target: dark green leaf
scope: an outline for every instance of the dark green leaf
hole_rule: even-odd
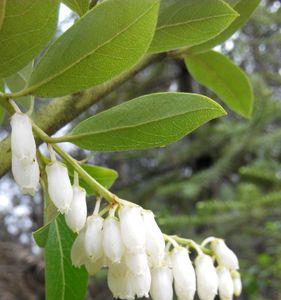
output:
[[[67,226],[64,220],[64,216],[60,215],[50,224],[49,233],[45,249],[45,269],[46,291],[46,300],[81,300],[85,298],[86,291],[87,287],[88,277],[87,273],[84,267],[79,269],[72,266],[70,255],[71,247],[76,236]]]
[[[181,138],[185,135],[211,119],[224,115],[225,113],[221,106],[207,97],[195,94],[179,93],[158,93],[140,97],[117,106],[83,121],[74,128],[69,139],[77,145],[83,148],[101,151],[115,151],[135,149],[143,149],[164,146]]]
[[[88,11],[89,7],[89,0],[63,0],[62,2],[66,5],[72,10],[77,13],[80,17],[83,15]]]
[[[253,94],[251,85],[245,73],[229,59],[220,53],[212,51],[200,54],[186,57],[185,61],[188,69],[191,74],[198,82],[214,91],[231,109],[245,117],[249,117],[251,116],[253,101]]]
[[[188,53],[199,53],[207,51],[218,45],[222,43],[232,36],[238,29],[244,25],[249,18],[260,2],[260,0],[240,0],[233,2],[233,7],[239,14],[239,16],[232,22],[230,26],[218,35],[212,39],[202,44],[192,47],[188,50]]]
[[[14,73],[22,68],[38,54],[51,38],[56,29],[58,10],[58,0],[23,0],[21,1],[6,1],[4,20],[0,32],[0,77],[6,77]]]
[[[36,67],[31,77],[27,91],[34,94],[45,97],[53,97],[60,96],[79,91],[101,83],[110,79],[136,64],[145,53],[152,39],[157,20],[158,6],[158,0],[144,0],[140,1],[130,0],[108,0],[102,2],[82,17],[52,45],[50,47]]]
[[[238,15],[229,5],[220,0],[166,0],[161,1],[158,21],[154,37],[149,50],[150,52],[154,53],[167,51],[183,47],[188,47],[199,44],[208,40],[217,35],[230,25],[230,24]]]
[[[103,167],[90,165],[88,164],[81,164],[82,168],[87,171],[90,175],[102,185],[107,188],[111,187],[118,177],[118,173],[114,170]],[[87,195],[91,195],[95,194],[95,193],[94,189],[87,184],[84,180],[80,178],[79,182],[82,187],[86,190],[87,194]],[[73,177],[73,168],[69,166],[68,165],[68,169],[72,171],[70,171],[70,176]]]

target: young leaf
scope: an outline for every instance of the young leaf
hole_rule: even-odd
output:
[[[46,97],[51,96],[53,97],[60,96],[79,91],[104,82],[110,79],[136,64],[140,58],[144,55],[148,48],[152,38],[156,24],[158,9],[158,0],[144,0],[140,1],[130,0],[108,0],[102,2],[82,17],[51,46],[42,58],[35,69],[31,77],[27,91],[36,95]]]
[[[199,53],[207,51],[220,44],[221,44],[233,35],[233,33],[237,31],[238,29],[244,25],[258,5],[259,5],[260,1],[261,0],[237,0],[236,2],[232,1],[233,7],[238,14],[239,12],[239,16],[230,24],[231,25],[218,35],[204,43],[190,48],[187,53]],[[227,1],[230,2],[229,0]]]
[[[96,115],[79,123],[73,130],[69,139],[77,145],[83,148],[101,151],[114,151],[138,149],[143,149],[164,146],[179,139],[206,122],[225,114],[221,106],[207,97],[201,95],[182,93],[158,93],[140,97],[117,106]]]
[[[72,10],[77,13],[80,17],[83,15],[88,11],[89,7],[89,0],[63,0],[62,2],[66,5]]]
[[[49,300],[80,300],[85,298],[86,291],[87,287],[88,277],[86,270],[83,268],[76,268],[72,266],[70,255],[71,249],[75,236],[67,226],[64,220],[64,216],[60,215],[50,224],[48,237],[45,249],[45,269],[46,291],[46,299]]]
[[[220,0],[164,0],[166,1],[161,1],[158,21],[154,37],[149,50],[150,52],[154,53],[167,51],[183,47],[188,47],[199,44],[208,40],[217,35],[230,25],[230,23],[239,15],[227,4]]]
[[[118,174],[115,170],[103,167],[90,165],[88,164],[81,164],[82,168],[87,171],[90,175],[102,185],[107,188],[110,188],[116,180],[118,178]],[[87,195],[91,195],[95,194],[95,193],[94,189],[87,184],[84,180],[80,178],[79,182],[82,187],[86,189]],[[70,176],[73,177],[73,173],[72,170],[74,169],[69,166],[70,171],[71,169]]]
[[[204,53],[186,57],[185,62],[189,71],[196,81],[209,88],[217,94],[232,110],[245,117],[250,117],[252,112],[253,98],[252,88],[250,83],[246,74],[229,59],[218,52],[211,51]]]
[[[21,69],[38,54],[51,38],[56,28],[58,12],[58,0],[23,0],[21,1],[6,1],[6,5],[1,4],[5,9],[3,23],[0,32],[0,77],[4,78],[12,74]]]

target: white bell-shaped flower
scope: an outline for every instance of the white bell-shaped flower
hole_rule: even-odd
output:
[[[149,260],[152,266],[160,266],[165,254],[165,241],[162,233],[155,220],[153,213],[150,211],[143,210],[143,215],[144,225],[145,227],[146,251],[149,257]]]
[[[136,274],[134,275],[139,275],[144,273],[148,267],[148,263],[147,256],[145,252],[135,253],[131,253],[129,252],[125,254],[125,261],[127,266],[131,273]]]
[[[232,300],[233,298],[234,288],[232,278],[230,272],[227,268],[223,267],[218,267],[217,269],[218,281],[218,285],[219,295],[221,300]]]
[[[67,213],[70,207],[73,197],[73,191],[69,177],[67,168],[64,165],[57,161],[53,161],[48,166],[47,164],[46,169],[48,184],[48,192],[50,197],[54,204],[61,213]]]
[[[238,259],[234,252],[225,244],[224,240],[220,239],[215,239],[211,244],[211,246],[215,254],[219,266],[223,266],[231,270],[235,270],[239,269],[239,264]]]
[[[129,273],[125,262],[123,258],[120,263],[110,263],[109,266],[107,280],[109,288],[110,289],[112,293],[114,298],[127,299],[134,299],[134,294],[132,288],[131,283],[128,279],[128,275]]]
[[[242,284],[241,277],[239,273],[240,272],[234,271],[231,273],[232,277],[234,290],[234,294],[237,298],[238,297],[241,295],[242,289]]]
[[[71,258],[72,264],[76,267],[80,267],[86,263],[87,259],[87,258],[84,245],[85,237],[85,232],[83,229],[78,235],[73,243],[71,250]]]
[[[103,218],[97,215],[93,215],[87,218],[85,233],[85,249],[87,256],[93,260],[94,261],[102,257],[103,255],[102,235],[103,219]]]
[[[128,277],[129,284],[131,287],[134,295],[135,295],[139,298],[145,297],[148,298],[151,285],[151,277],[150,270],[147,264],[146,264],[142,271],[142,273],[137,275],[135,273],[129,272]]]
[[[121,233],[122,239],[126,247],[129,252],[137,252],[144,251],[145,247],[145,232],[143,219],[141,213],[141,208],[137,207],[124,206],[120,209],[119,213],[120,221]]]
[[[40,173],[39,170],[39,166],[37,161],[36,158],[32,161],[31,162],[27,162],[21,159],[14,155],[12,155],[12,171],[14,178],[16,182],[20,188],[22,193],[25,194],[29,194],[33,196],[37,190],[39,182]]]
[[[174,279],[175,289],[178,299],[183,300],[193,300],[196,289],[196,278],[194,269],[188,253],[187,249],[182,247],[178,247],[173,249],[171,257]]]
[[[167,266],[160,266],[162,267],[153,268],[151,271],[151,284],[150,293],[153,300],[173,300],[173,279],[172,270]]]
[[[211,257],[207,255],[203,254],[199,254],[197,258],[195,260],[196,271],[197,283],[197,291],[200,299],[203,300],[213,300],[215,297],[217,293],[218,287],[218,280],[215,268]]]
[[[11,129],[12,127],[11,136],[11,146],[12,154],[24,162],[31,162],[35,159],[36,155],[36,146],[32,130],[32,126],[29,117],[25,114],[16,112],[11,118]]]
[[[120,262],[124,252],[124,246],[123,241],[121,235],[120,224],[118,220],[114,217],[113,216],[109,216],[109,217],[105,219],[103,226],[103,248],[104,252],[107,257],[111,262],[116,263]]]
[[[85,262],[85,267],[88,273],[92,276],[99,272],[105,264],[104,263],[104,257],[100,257],[100,258],[94,261],[88,257]]]
[[[73,198],[68,211],[65,215],[65,219],[68,226],[72,231],[78,233],[84,226],[86,222],[87,214],[86,193],[86,191],[82,188],[78,186],[74,185],[73,188]]]

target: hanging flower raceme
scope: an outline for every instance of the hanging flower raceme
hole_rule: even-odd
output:
[[[19,186],[22,193],[27,194],[34,195],[37,189],[39,182],[39,167],[36,156],[36,146],[35,141],[33,135],[31,121],[27,115],[19,112],[16,112],[11,119],[11,126],[12,130],[11,135],[12,166],[12,171],[14,178],[16,182]]]
[[[95,275],[103,266],[108,268],[107,278],[108,286],[112,293],[114,298],[125,299],[132,299],[146,297],[150,294],[153,300],[173,300],[173,282],[178,300],[193,300],[196,292],[201,300],[213,300],[218,292],[221,300],[230,300],[234,295],[240,295],[242,286],[239,273],[222,266],[215,267],[213,258],[203,252],[214,254],[214,259],[218,260],[214,251],[205,247],[208,242],[213,242],[216,238],[207,238],[200,246],[193,241],[163,234],[157,224],[152,213],[132,204],[124,205],[110,205],[99,214],[100,201],[98,198],[93,215],[88,218],[85,226],[79,233],[72,247],[71,256],[73,265],[79,267],[84,265],[90,275]],[[198,253],[194,262],[195,270],[188,252],[188,248],[180,245],[182,243],[190,247]],[[108,210],[108,215],[104,220],[102,216]],[[119,214],[114,215],[117,209]]]

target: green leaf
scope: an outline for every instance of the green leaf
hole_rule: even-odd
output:
[[[50,225],[48,238],[45,249],[45,269],[46,291],[46,300],[81,300],[85,298],[86,291],[87,287],[88,277],[87,273],[84,267],[79,269],[72,266],[70,255],[72,245],[76,235],[68,228],[62,215],[59,215]]]
[[[185,58],[185,62],[190,73],[198,82],[214,91],[232,110],[245,117],[250,117],[252,112],[253,100],[253,94],[251,85],[245,73],[229,59],[220,53],[212,51],[192,56],[188,56]]]
[[[221,44],[233,35],[239,28],[243,26],[250,17],[253,12],[259,4],[261,0],[239,0],[237,1],[232,1],[233,7],[238,14],[239,12],[239,16],[230,24],[230,26],[218,35],[212,39],[202,44],[192,47],[188,50],[188,53],[199,53],[207,51],[220,44]]]
[[[114,107],[81,122],[73,129],[69,140],[83,148],[100,151],[115,151],[137,149],[143,149],[164,146],[181,138],[201,125],[210,120],[225,114],[221,106],[207,97],[201,95],[182,93],[159,93],[143,96]]]
[[[45,97],[53,97],[60,96],[79,91],[101,83],[106,81],[121,73],[136,64],[145,53],[152,39],[157,20],[158,6],[158,0],[144,0],[140,1],[130,0],[108,0],[102,2],[82,17],[51,46],[42,58],[35,69],[31,77],[27,91],[34,94]]]
[[[149,50],[150,52],[154,53],[167,51],[183,47],[190,47],[206,41],[217,35],[230,25],[230,23],[239,15],[227,4],[220,0],[166,0],[161,1],[158,21],[154,37]]]
[[[0,32],[0,77],[4,78],[12,74],[21,69],[38,54],[51,38],[55,31],[57,22],[58,10],[58,0],[23,0],[21,1],[6,1],[4,20]]]
[[[6,0],[1,0],[0,3],[0,31],[2,26],[5,16],[5,10],[6,4]]]
[[[3,123],[5,115],[5,112],[1,105],[0,106],[0,125]],[[4,85],[2,80],[0,78],[0,92],[4,92]]]
[[[31,62],[23,69],[6,78],[5,80],[6,84],[12,93],[13,92],[18,92],[22,90],[26,87],[27,83],[33,68],[33,62]],[[24,96],[19,98],[19,100],[18,104],[23,108],[26,110],[28,110],[32,104],[32,102],[34,99],[34,97],[30,95],[26,96]]]
[[[72,10],[77,13],[80,17],[83,15],[88,11],[89,7],[89,0],[63,0],[62,2],[66,5]]]
[[[118,173],[115,170],[103,167],[90,165],[88,164],[82,164],[81,167],[85,170],[96,180],[102,185],[106,188],[108,189],[111,187],[118,177]],[[82,179],[80,177],[79,181],[81,186],[86,190],[87,194],[87,195],[91,195],[95,194],[95,190],[90,186]],[[73,173],[74,171],[72,167],[68,165],[68,169],[70,170],[69,174],[73,179]]]

